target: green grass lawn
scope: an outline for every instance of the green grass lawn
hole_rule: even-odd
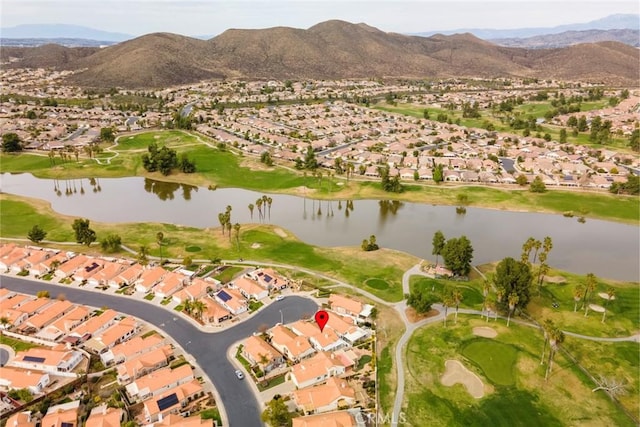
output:
[[[188,144],[200,144],[196,137],[186,132],[173,130],[171,131],[166,131],[146,132],[128,136],[128,134],[118,138],[118,145],[113,149],[116,151],[142,150],[146,150],[151,143],[156,143],[158,147],[167,146],[172,148],[176,148]]]
[[[231,281],[235,276],[247,267],[235,266],[228,266],[221,272],[217,274],[212,276],[214,278],[219,281],[223,283],[227,283]]]
[[[514,347],[494,340],[483,338],[479,338],[469,342],[462,348],[461,353],[478,366],[492,383],[499,385],[506,386],[514,384],[515,380],[514,371],[517,355],[517,351]]]
[[[463,298],[460,305],[462,307],[480,309],[482,308],[483,298],[481,291],[482,283],[480,280],[474,280],[467,282],[452,281],[443,279],[434,279],[422,276],[412,276],[410,279],[410,289],[413,290],[417,289],[424,290],[432,294],[441,301],[443,295],[457,289],[461,291]]]
[[[0,337],[0,344],[6,345],[12,348],[15,352],[27,350],[31,348],[38,347],[38,345],[19,340],[13,338],[2,334]]]

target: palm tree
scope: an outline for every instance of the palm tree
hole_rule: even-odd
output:
[[[261,198],[260,198],[256,200],[256,207],[258,208],[259,216],[261,219],[262,217],[262,208],[263,202]]]
[[[233,227],[235,234],[237,244],[239,247],[239,235],[241,226],[239,223],[235,223],[233,226]]]
[[[4,331],[8,329],[7,325],[8,325],[11,323],[8,317],[4,316],[0,317],[0,326],[1,324],[0,332],[0,337],[3,335]]]
[[[483,284],[483,312],[486,308],[487,310],[487,298],[489,294],[490,289],[490,285],[488,281],[486,279]],[[488,319],[488,310],[487,312],[487,321]]]
[[[160,264],[162,264],[162,257],[163,259],[162,251],[162,247],[163,243],[164,235],[161,231],[159,231],[156,236],[160,251]]]
[[[585,288],[584,302],[584,306],[587,307],[587,304],[596,288],[597,283],[597,279],[595,275],[592,273],[588,273],[586,277]]]
[[[582,285],[577,285],[574,289],[573,295],[575,303],[574,304],[574,312],[578,311],[577,310],[577,306],[579,301],[582,300],[585,294],[585,287]]]
[[[263,374],[263,381],[266,376],[266,368],[269,362],[269,359],[267,355],[261,353],[259,354],[259,358],[258,362],[260,366],[261,364],[262,369],[261,370]]]
[[[615,299],[615,290],[613,287],[609,287],[607,290],[606,295],[607,293],[607,300],[605,303],[605,307],[611,300]]]
[[[551,319],[547,319],[543,322],[542,327],[544,338],[544,344],[540,364],[544,364],[544,359],[546,348],[547,343],[549,339],[550,333],[551,330],[555,328],[555,326],[552,320]]]
[[[192,313],[193,309],[193,303],[190,299],[186,299],[184,302],[183,307],[183,311],[190,315]]]
[[[450,294],[446,294],[443,299],[442,306],[443,304],[444,310],[444,325],[446,328],[447,316],[448,308],[453,305],[453,301],[451,296]]]
[[[519,296],[514,292],[513,292],[509,294],[508,299],[508,307],[509,309],[507,326],[509,327],[510,322],[510,318],[512,315],[519,301]]]
[[[267,197],[266,203],[267,202],[268,206],[269,220],[270,218],[270,212],[272,204],[273,201],[271,197]]]
[[[221,227],[222,235],[224,236],[226,220],[225,214],[221,212],[221,213],[218,214],[218,219]]]
[[[149,248],[145,245],[141,245],[138,252],[138,256],[137,259],[140,264],[144,266],[148,265],[149,260],[148,259],[148,254]]]
[[[549,338],[550,350],[549,355],[548,364],[545,376],[545,382],[548,378],[548,377],[552,370],[552,366],[554,357],[559,345],[564,341],[565,336],[563,332],[558,328],[554,328],[550,331]]]
[[[451,292],[451,297],[452,301],[455,306],[456,310],[455,315],[455,324],[457,324],[458,313],[460,304],[463,299],[463,295],[461,291],[457,288],[456,288]]]
[[[196,300],[192,302],[192,310],[194,314],[194,317],[198,317],[201,321],[202,319],[202,315],[203,315],[206,308],[206,304],[200,300]]]
[[[249,203],[251,204],[248,205],[249,211],[250,209],[251,219],[253,218],[254,207],[254,204]]]

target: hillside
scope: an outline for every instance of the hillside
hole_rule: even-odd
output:
[[[86,86],[141,88],[184,84],[210,78],[227,78],[294,79],[307,78],[322,79],[388,77],[438,78],[443,77],[505,77],[512,76],[572,79],[593,79],[611,82],[636,84],[640,73],[639,50],[614,42],[576,45],[568,48],[531,50],[499,46],[480,39],[470,34],[436,35],[427,38],[384,32],[364,24],[354,24],[336,20],[320,23],[306,30],[286,27],[252,30],[231,29],[207,41],[166,33],[157,33],[144,36],[86,54],[70,54],[74,49],[46,46],[35,48],[50,52],[50,56],[41,55],[47,66],[81,70],[70,78],[71,83]],[[21,60],[12,66],[36,66],[38,56],[24,51]]]
[[[615,29],[613,30],[599,30],[569,31],[557,34],[550,34],[524,38],[511,38],[490,40],[491,42],[502,46],[532,48],[552,48],[563,47],[583,43],[593,43],[607,41],[615,41],[636,47],[640,47],[640,31],[628,29]]]

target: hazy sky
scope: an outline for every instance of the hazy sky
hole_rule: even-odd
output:
[[[230,0],[190,1],[167,0],[3,0],[0,4],[0,26],[7,27],[23,24],[58,23],[82,25],[108,31],[120,32],[136,35],[160,31],[172,32],[188,35],[216,35],[229,28],[263,28],[277,26],[305,28],[329,19],[340,19],[355,23],[364,22],[382,30],[402,33],[465,28],[500,28],[545,27],[571,23],[585,22],[616,13],[640,13],[638,0],[567,0],[545,1],[519,0],[486,1],[482,0],[418,0],[414,1],[394,0],[348,0],[344,1],[300,0],[287,1],[269,0]]]

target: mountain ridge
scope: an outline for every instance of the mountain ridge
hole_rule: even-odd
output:
[[[2,53],[2,60],[6,62],[11,53],[23,59],[9,65],[37,67],[39,57],[46,66],[80,71],[69,78],[71,83],[83,86],[138,88],[160,87],[190,83],[212,78],[281,79],[399,78],[498,77],[528,77],[574,79],[591,79],[636,85],[640,69],[639,50],[616,42],[607,42],[579,45],[566,48],[534,50],[499,46],[470,34],[440,35],[429,37],[410,36],[385,32],[365,24],[354,24],[344,21],[332,20],[319,23],[307,29],[280,27],[256,30],[230,29],[211,39],[204,40],[168,33],[152,33],[105,48],[75,52],[69,48],[39,47],[31,51]],[[50,57],[44,55],[51,50]]]

